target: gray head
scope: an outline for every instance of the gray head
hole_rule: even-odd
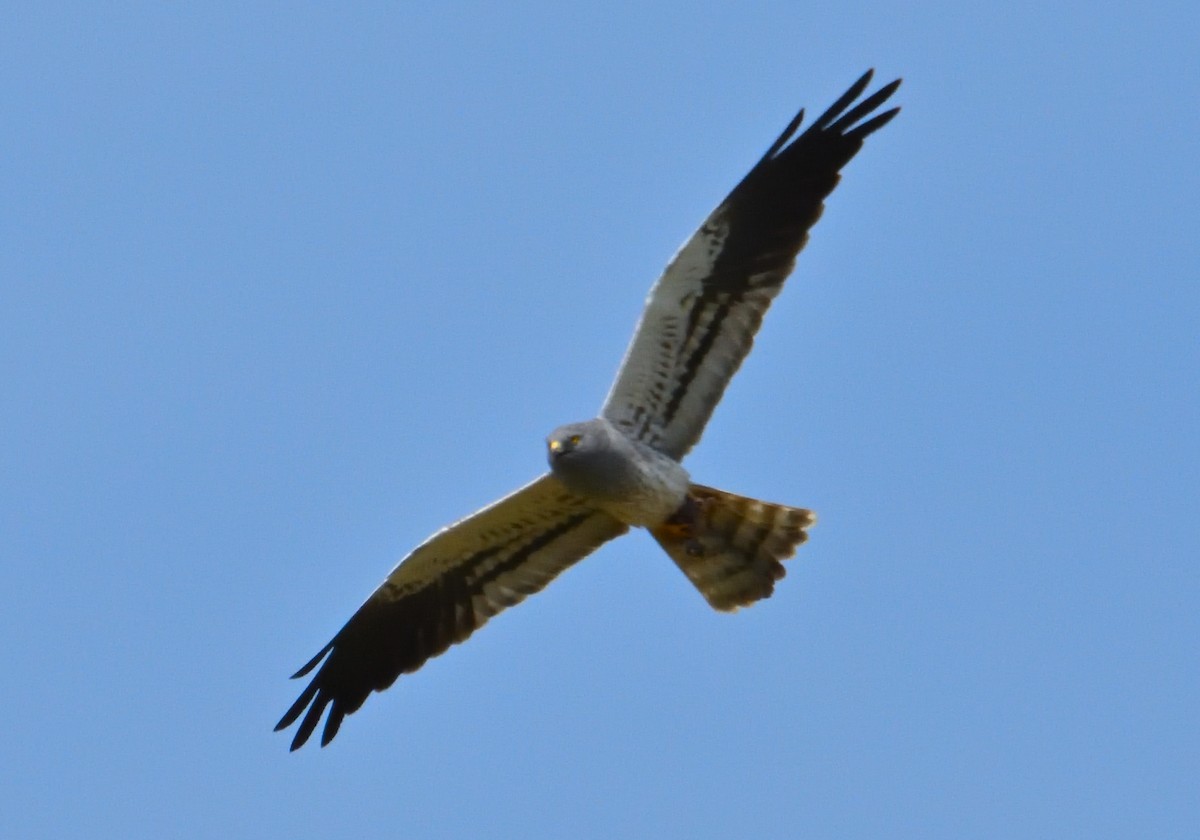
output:
[[[565,425],[556,429],[547,437],[548,459],[551,470],[569,489],[581,494],[600,498],[611,497],[622,492],[631,478],[630,449],[628,442],[605,421],[598,418],[589,421]]]

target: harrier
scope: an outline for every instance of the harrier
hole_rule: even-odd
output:
[[[336,634],[293,678],[316,675],[275,727],[277,731],[301,721],[290,746],[293,751],[308,741],[327,709],[321,746],[333,740],[345,716],[359,709],[372,691],[379,691],[473,633],[493,615],[540,590],[570,566],[633,526],[645,527],[713,608],[729,611],[769,596],[784,572],[781,561],[792,556],[816,518],[811,511],[746,498],[692,482],[681,461],[697,441],[730,380],[749,351],[764,314],[787,278],[843,168],[861,148],[865,138],[888,123],[900,109],[876,112],[900,86],[897,79],[856,104],[871,80],[870,70],[798,137],[804,113],[799,112],[760,160],[683,245],[654,286],[610,393],[597,418],[560,427],[547,437],[549,472],[499,501],[439,531],[410,553]]]

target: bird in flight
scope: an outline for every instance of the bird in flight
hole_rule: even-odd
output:
[[[614,383],[597,418],[559,427],[547,437],[548,472],[513,493],[443,529],[412,550],[340,630],[293,678],[315,675],[275,727],[277,732],[299,722],[290,749],[305,745],[328,709],[321,738],[324,747],[336,736],[345,716],[358,710],[372,691],[381,691],[471,634],[493,615],[539,591],[564,570],[631,527],[645,527],[713,608],[727,612],[769,596],[815,518],[811,511],[747,498],[692,482],[681,461],[698,440],[717,403],[748,352],[765,313],[789,274],[844,166],[857,154],[866,138],[893,119],[899,108],[876,112],[900,86],[897,79],[858,102],[873,77],[870,70],[801,134],[802,109],[759,161],[682,246],[653,287]]]

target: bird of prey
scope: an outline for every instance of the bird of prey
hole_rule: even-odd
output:
[[[889,122],[900,109],[877,112],[901,84],[896,80],[856,103],[872,79],[870,70],[801,134],[802,109],[759,161],[682,246],[653,287],[614,383],[597,418],[559,427],[547,437],[548,472],[504,498],[437,532],[410,553],[336,634],[293,678],[316,674],[276,726],[277,731],[300,722],[290,747],[293,751],[308,741],[327,709],[321,744],[329,744],[346,716],[359,709],[372,691],[379,691],[472,634],[493,615],[539,591],[564,570],[631,527],[645,527],[713,608],[730,611],[769,596],[814,519],[813,512],[743,497],[692,482],[680,461],[697,441],[730,380],[748,353],[766,310],[778,294],[841,172],[869,136]]]

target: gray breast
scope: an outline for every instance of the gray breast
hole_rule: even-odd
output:
[[[552,472],[571,491],[590,500],[620,520],[632,525],[651,525],[660,523],[683,503],[689,483],[688,474],[678,462],[628,437],[604,418],[597,418],[586,422],[567,425],[555,430],[548,438],[548,456]]]

